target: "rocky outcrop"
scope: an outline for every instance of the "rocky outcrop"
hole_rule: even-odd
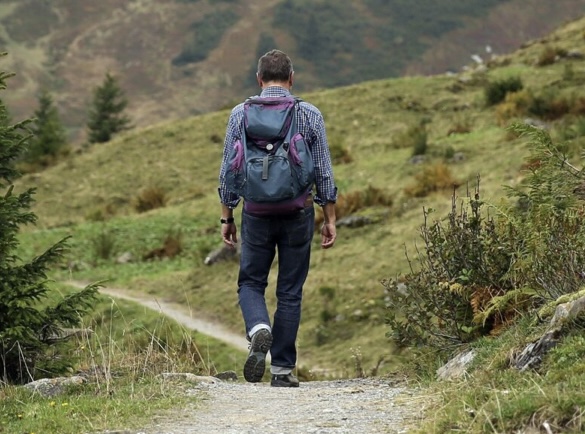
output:
[[[470,364],[473,360],[475,356],[475,352],[473,350],[469,350],[461,353],[452,359],[446,364],[437,370],[437,378],[440,380],[447,380],[458,379],[464,377],[467,373],[467,369]]]
[[[539,338],[526,345],[523,350],[510,358],[510,365],[521,371],[538,368],[547,352],[558,344],[563,334],[564,329],[566,325],[581,315],[585,310],[585,297],[580,293],[576,293],[575,295],[581,296],[557,305],[555,312],[545,333]],[[448,380],[462,378],[467,374],[467,369],[475,357],[475,353],[472,349],[461,353],[452,359],[446,364],[437,370],[437,378],[440,380]],[[539,311],[541,315],[549,310],[550,306],[546,306]],[[574,295],[572,294],[559,299],[558,303]]]
[[[206,257],[204,261],[204,265],[212,265],[216,263],[227,261],[234,261],[238,259],[241,250],[240,243],[237,243],[235,248],[223,244],[219,247],[209,253]]]
[[[560,304],[556,307],[555,313],[551,320],[548,328],[544,334],[538,339],[528,344],[517,356],[512,358],[511,363],[517,370],[524,371],[530,369],[536,369],[540,364],[544,356],[550,349],[555,347],[559,341],[566,324],[580,316],[585,309],[585,296],[571,301]]]
[[[81,385],[85,383],[86,379],[80,376],[74,376],[70,377],[62,377],[41,379],[24,385],[24,388],[36,392],[45,397],[52,397],[64,393],[68,387]]]

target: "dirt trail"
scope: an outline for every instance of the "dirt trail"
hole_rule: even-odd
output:
[[[248,343],[244,336],[232,332],[220,324],[216,322],[209,321],[201,317],[197,317],[197,314],[184,305],[173,303],[164,302],[154,296],[140,294],[136,294],[124,289],[108,287],[100,287],[99,292],[114,298],[131,301],[153,310],[157,311],[173,319],[183,326],[227,343],[239,349],[246,351],[248,350]],[[84,288],[89,282],[72,281],[68,281],[67,284],[78,288]]]
[[[298,434],[302,433],[331,434],[375,434],[379,433],[394,434],[407,433],[420,419],[426,399],[415,389],[379,378],[302,382],[299,388],[274,388],[266,383],[247,383],[219,380],[210,376],[209,379],[193,385],[187,392],[198,400],[184,408],[178,408],[154,418],[140,430],[106,431],[106,433],[141,434]],[[247,341],[241,336],[233,333],[219,324],[195,316],[185,306],[163,302],[153,296],[141,295],[119,288],[101,287],[100,292],[111,297],[131,301],[164,314],[186,327],[223,341],[247,352]],[[79,288],[85,287],[87,282],[69,281],[69,285]]]
[[[267,383],[218,382],[196,386],[188,392],[203,400],[173,413],[172,417],[165,415],[152,421],[150,426],[132,434],[302,434],[310,433],[323,434],[396,434],[407,433],[420,419],[422,398],[405,387],[399,387],[381,379],[355,379],[349,380],[302,382],[299,388],[287,389],[270,387]]]

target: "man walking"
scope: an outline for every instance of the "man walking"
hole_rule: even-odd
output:
[[[242,240],[238,284],[239,303],[250,343],[250,351],[244,366],[244,377],[249,382],[260,382],[264,374],[266,354],[271,351],[271,385],[277,387],[299,387],[299,380],[292,374],[297,362],[296,340],[300,322],[302,291],[309,269],[311,244],[314,231],[314,215],[313,200],[323,208],[324,222],[321,231],[321,247],[327,249],[334,245],[336,237],[335,203],[337,195],[323,117],[316,107],[301,100],[294,113],[297,131],[302,135],[310,150],[314,167],[315,189],[309,191],[303,203],[295,209],[284,212],[275,207],[273,214],[264,206],[261,213],[244,198],[241,229]],[[220,170],[221,232],[224,243],[233,247],[237,241],[237,230],[232,211],[242,199],[226,186],[226,175],[229,170],[229,156],[235,143],[245,135],[244,108],[243,102],[232,109],[227,127],[222,164]],[[278,50],[271,50],[258,60],[257,80],[262,90],[260,98],[290,97],[294,73],[291,60],[286,54]],[[277,250],[278,252],[278,273],[276,289],[277,304],[272,323],[266,306],[265,295],[269,272]]]

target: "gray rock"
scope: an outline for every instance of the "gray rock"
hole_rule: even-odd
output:
[[[552,348],[556,346],[559,340],[559,330],[550,330],[538,340],[528,344],[522,352],[517,356],[513,362],[514,366],[521,372],[531,369],[536,369],[540,364],[545,354]]]
[[[451,360],[446,364],[437,370],[437,376],[439,380],[444,380],[457,379],[462,377],[467,374],[467,369],[469,365],[473,360],[476,354],[474,350],[469,350],[459,354]]]
[[[350,215],[337,220],[336,225],[338,228],[343,226],[353,228],[357,228],[365,226],[373,223],[372,219],[368,217],[362,216]]]
[[[573,301],[561,304],[557,306],[555,313],[550,323],[550,328],[560,328],[565,323],[570,320],[575,318],[581,314],[585,309],[585,297],[582,297]]]
[[[548,129],[548,124],[540,120],[533,118],[528,117],[524,119],[524,123],[528,125],[543,129]]]
[[[41,379],[24,385],[24,388],[36,392],[45,397],[52,397],[63,393],[67,387],[74,385],[82,385],[86,380],[80,376],[73,376],[71,377],[62,377]]]
[[[212,265],[219,262],[227,261],[232,260],[236,260],[239,256],[241,248],[240,247],[240,243],[238,243],[235,248],[233,248],[224,244],[211,252],[207,256],[204,261],[204,265]]]
[[[226,372],[221,372],[215,375],[215,377],[223,381],[237,381],[238,379],[237,373],[234,371],[224,371]]]
[[[451,158],[450,157],[449,162],[454,163],[458,163],[462,162],[466,160],[466,156],[465,153],[461,152],[455,152]]]
[[[125,264],[130,263],[134,261],[134,257],[131,252],[125,252],[119,256],[116,260],[116,263],[121,264]]]
[[[542,337],[528,344],[520,354],[512,360],[512,364],[520,371],[524,371],[538,368],[544,356],[547,352],[558,344],[563,326],[569,321],[579,316],[585,309],[585,297],[581,297],[575,300],[558,305],[554,315],[547,330]]]
[[[165,380],[170,381],[182,381],[190,383],[201,384],[215,384],[222,381],[220,379],[212,376],[201,376],[190,373],[163,373],[159,375]]]
[[[567,58],[576,59],[582,59],[585,57],[583,53],[580,51],[576,49],[572,49],[567,52],[566,55]]]
[[[427,158],[425,155],[416,155],[412,157],[411,157],[409,161],[410,164],[417,165],[422,164],[426,162]]]

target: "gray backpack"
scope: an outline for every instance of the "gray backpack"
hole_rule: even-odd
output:
[[[229,155],[225,181],[228,189],[244,199],[245,211],[258,214],[281,214],[293,212],[302,208],[315,178],[313,161],[310,150],[303,136],[298,132],[296,122],[296,111],[300,99],[290,96],[265,98],[253,97],[246,100],[244,104],[244,133],[242,138],[234,143]]]

